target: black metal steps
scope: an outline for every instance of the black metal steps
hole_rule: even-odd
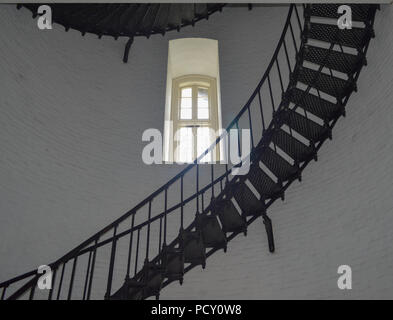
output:
[[[234,205],[230,199],[220,200],[221,201],[212,200],[216,202],[213,205],[213,212],[219,217],[222,227],[223,233],[228,233],[232,232],[237,233],[243,232],[245,235],[247,231],[247,226],[245,220],[239,213]]]
[[[258,199],[251,190],[247,187],[245,183],[240,182],[233,185],[233,195],[240,208],[241,208],[243,217],[252,216],[259,216],[265,212],[265,207],[264,202]]]
[[[322,48],[309,45],[305,45],[303,58],[306,61],[320,65],[324,65],[328,68],[347,74],[353,74],[365,62],[360,56],[346,53],[338,51],[330,50]]]
[[[202,237],[200,231],[193,231],[181,230],[179,236],[180,246],[184,253],[184,263],[190,263],[196,265],[202,265],[202,268],[205,268],[206,262],[206,252]]]
[[[164,271],[164,275],[168,280],[170,282],[179,280],[180,284],[184,283],[183,282],[184,268],[184,254],[182,248],[176,248],[164,246],[162,250],[162,263]]]
[[[309,4],[309,11],[307,12],[310,16],[331,18],[334,19],[338,19],[342,14],[338,14],[338,9],[341,4]],[[376,5],[368,4],[346,4],[351,8],[353,21],[367,22],[371,20],[373,12],[372,8]]]
[[[318,90],[328,94],[341,100],[344,97],[351,93],[355,88],[354,84],[348,81],[322,73],[317,73],[319,72],[305,67],[299,67],[298,77],[297,80]]]
[[[300,177],[299,167],[292,165],[272,149],[269,147],[263,147],[258,151],[260,161],[277,177],[280,182],[284,182],[288,180],[293,177]]]
[[[164,271],[161,265],[155,263],[149,262],[145,262],[142,272],[142,276],[141,281],[144,285],[143,292],[143,300],[149,297],[154,296],[158,299],[164,278]]]
[[[143,290],[145,286],[144,284],[139,281],[132,278],[133,279],[126,279],[122,287],[115,292],[109,299],[110,300],[142,300],[143,298]]]
[[[338,103],[333,103],[314,95],[310,93],[305,94],[305,91],[297,88],[294,88],[289,91],[288,96],[289,101],[318,117],[326,122],[328,122],[344,113],[344,108]]]
[[[201,233],[204,245],[207,248],[218,248],[216,249],[222,248],[226,253],[227,244],[227,240],[225,234],[221,228],[216,216],[213,214],[208,215],[203,213],[197,213],[195,221],[196,227]]]
[[[373,35],[373,31],[368,28],[362,28],[352,27],[352,29],[339,29],[337,25],[333,25],[316,23],[310,23],[307,32],[307,37],[311,39],[318,40],[330,43],[338,44],[349,47],[359,49],[363,48]]]
[[[281,121],[288,126],[304,137],[311,141],[315,143],[320,141],[326,137],[330,135],[329,128],[325,126],[321,126],[321,125],[309,119],[304,116],[293,110],[288,109],[283,111]]]
[[[116,38],[120,36],[132,37],[137,36],[144,36],[148,37],[152,34],[159,33],[163,34],[170,30],[179,29],[187,25],[193,25],[202,18],[207,18],[212,14],[222,9],[225,4],[215,4],[205,3],[201,4],[165,3],[154,3],[150,4],[146,3],[110,4],[61,4],[51,4],[53,21],[66,27],[66,29],[73,28],[85,34],[87,32],[96,34],[100,36],[105,35],[112,36]],[[36,16],[40,4],[24,4],[25,7],[32,11]]]
[[[156,263],[146,261],[142,269],[142,275],[140,279],[133,278],[131,279],[126,279],[122,287],[113,294],[107,299],[111,300],[140,300],[145,299],[149,297],[154,296],[158,299],[164,278],[164,271],[161,265]]]
[[[272,139],[273,143],[274,143],[294,160],[298,163],[300,163],[307,160],[311,157],[316,157],[316,153],[314,148],[312,146],[308,146],[298,140],[283,130],[279,129],[273,134]]]
[[[275,182],[261,169],[257,163],[251,165],[250,170],[247,176],[249,180],[261,196],[261,199],[268,199],[280,197],[283,197],[283,192],[282,194],[281,186]]]

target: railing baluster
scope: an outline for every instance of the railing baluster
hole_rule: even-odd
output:
[[[151,215],[151,210],[152,200],[149,201],[148,212],[148,222],[149,220],[147,227],[147,233],[146,250],[146,255],[145,259],[147,262],[149,257],[150,241],[150,237],[151,221],[150,223]]]
[[[164,218],[164,246],[166,246],[167,242],[167,187],[165,190],[165,196],[164,213],[165,211]]]
[[[268,76],[268,83],[270,95],[272,105],[273,113],[275,113],[275,106],[273,94],[272,89],[270,77],[270,73]]]
[[[289,72],[292,72],[292,69],[290,61],[288,52],[286,42],[284,37],[283,43],[284,47],[284,49],[285,53],[288,66],[289,70]]]
[[[89,251],[88,263],[87,266],[85,280],[83,293],[83,297],[82,300],[85,300],[87,290],[89,275],[91,261],[92,255],[92,251]]]
[[[236,127],[238,139],[238,156],[241,157],[241,145],[240,132],[239,128],[238,121],[236,121]],[[213,184],[213,179],[212,182]]]
[[[302,30],[302,27],[300,17],[298,11],[296,3],[294,6],[297,19],[300,31]]]
[[[0,300],[4,300],[5,298],[5,297],[7,286],[4,286],[3,289],[2,293],[1,298]]]
[[[140,238],[140,230],[141,230],[139,227],[137,234],[137,244],[136,253],[135,266],[134,275],[138,274],[137,273],[138,263],[139,250]]]
[[[126,280],[129,279],[130,273],[130,269],[132,253],[133,237],[133,235],[134,231],[133,231],[135,219],[135,211],[132,216],[131,223],[131,228],[129,245],[128,258],[127,263],[127,267]]]
[[[197,193],[196,202],[196,212],[199,213],[199,164],[196,164],[196,195]]]
[[[279,76],[280,84],[282,93],[284,93],[285,90],[284,89],[282,77],[280,68],[279,63],[277,58],[276,60],[276,64]]]
[[[54,288],[56,277],[58,267],[56,267],[53,272],[52,275],[52,284],[50,290],[49,288],[48,300],[52,300],[52,299]]]
[[[296,53],[297,56],[298,53],[298,49],[296,41],[293,30],[291,22],[289,22],[289,25],[291,34],[295,49]]]
[[[226,178],[225,176],[226,182],[227,183],[229,183],[229,176],[228,178],[229,174],[229,168],[227,162],[225,165]]]
[[[252,121],[251,117],[250,106],[248,106],[248,114],[249,120],[250,132],[251,140],[252,148],[253,150],[255,146],[254,143],[253,134]]]
[[[216,198],[215,197],[214,190],[214,167],[212,163],[211,165],[211,189],[212,199]]]
[[[160,221],[159,224],[159,240],[158,253],[159,255],[161,251],[162,239],[162,216],[159,221]]]
[[[184,177],[182,174],[181,179],[181,193],[180,191],[181,199],[181,218],[180,229],[183,230],[184,224],[184,205],[183,200],[184,182]]]
[[[77,255],[74,259],[73,264],[71,275],[70,283],[69,287],[67,300],[71,300],[72,291],[73,287],[74,280],[76,267],[77,263],[78,256]]]
[[[63,281],[64,275],[66,264],[68,262],[64,262],[63,265],[62,269],[61,276],[59,284],[57,296],[57,300],[59,300],[62,288]]]
[[[116,252],[117,243],[117,239],[116,234],[117,236],[117,230],[118,226],[117,224],[114,228],[112,244],[111,248],[111,252],[109,268],[108,274],[107,287],[106,291],[105,298],[108,299],[110,298],[112,286],[113,274],[114,265]]]
[[[258,94],[259,106],[261,115],[262,123],[263,131],[264,133],[266,129],[265,125],[265,121],[263,111],[262,98],[261,100],[260,90],[258,90]]]
[[[86,299],[89,300],[90,300],[92,285],[94,273],[95,267],[96,257],[97,249],[98,237],[95,241],[92,262],[90,270],[89,283],[87,295]]]
[[[35,289],[37,285],[37,283],[35,282],[32,287],[31,287],[29,296],[29,300],[33,300],[34,299]]]

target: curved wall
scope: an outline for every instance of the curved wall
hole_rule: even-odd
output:
[[[27,10],[16,11],[14,6],[2,5],[0,9],[0,109],[0,253],[1,257],[0,280],[6,279],[58,257],[141,200],[179,171],[178,166],[145,166],[141,159],[143,130],[147,128],[162,128],[164,116],[167,46],[168,40],[183,37],[202,37],[218,39],[220,48],[220,66],[223,118],[224,125],[229,122],[247,99],[267,65],[278,39],[287,11],[286,7],[263,7],[252,10],[230,9],[179,33],[168,33],[166,37],[154,36],[149,39],[136,39],[130,53],[129,63],[124,65],[121,60],[125,42],[87,36],[83,38],[76,32],[65,33],[58,25],[51,31],[39,31]],[[310,165],[304,173],[303,182],[294,184],[288,191],[284,203],[277,202],[271,210],[275,231],[276,253],[272,255],[268,253],[263,225],[259,220],[251,226],[247,237],[238,237],[230,244],[227,255],[220,252],[209,258],[206,270],[196,269],[187,274],[184,285],[174,284],[162,291],[162,298],[370,298],[387,298],[393,296],[393,232],[392,182],[393,178],[393,75],[391,66],[393,62],[392,6],[385,6],[377,15],[376,28],[377,37],[371,44],[368,57],[369,65],[363,70],[358,85],[359,92],[352,96],[347,109],[347,117],[340,120],[335,129],[333,139],[322,148],[318,162]],[[337,267],[342,264],[350,264],[353,271],[353,291],[340,291],[337,287]]]

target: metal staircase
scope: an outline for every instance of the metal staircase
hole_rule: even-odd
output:
[[[93,298],[118,299],[145,299],[151,297],[158,298],[162,289],[177,280],[182,284],[186,273],[197,266],[206,267],[208,257],[220,250],[226,250],[233,238],[241,234],[247,235],[247,227],[259,217],[263,218],[270,253],[275,251],[272,222],[266,212],[276,199],[284,199],[286,190],[295,179],[301,181],[302,171],[313,160],[317,160],[318,152],[325,141],[332,138],[332,130],[340,117],[345,115],[345,108],[351,95],[356,89],[356,83],[362,68],[366,63],[366,55],[370,41],[374,35],[373,26],[377,5],[351,5],[354,23],[353,29],[338,29],[336,22],[338,5],[330,4],[296,6],[291,4],[282,33],[267,69],[249,100],[215,143],[190,165],[128,212],[59,259],[49,265],[53,271],[53,287],[38,296],[37,281],[40,276],[35,270],[1,283],[1,299],[89,299]],[[247,175],[232,176],[231,172],[236,168],[229,164],[198,164],[204,156],[226,137],[230,129],[250,128],[252,150],[246,161],[250,161],[251,167]],[[202,185],[200,170],[210,170],[210,181]],[[184,186],[192,182],[196,189],[191,195],[185,196]],[[98,256],[106,251],[105,265],[97,266]],[[97,268],[105,271],[105,278],[97,278]],[[175,204],[169,204],[168,198],[179,197]],[[101,296],[93,297],[93,292],[104,292]],[[148,216],[141,220],[143,211]]]
[[[87,33],[91,33],[96,35],[100,38],[103,36],[110,36],[117,40],[120,37],[126,37],[129,39],[126,45],[124,54],[123,61],[127,63],[130,48],[136,36],[143,36],[148,38],[152,35],[157,34],[165,35],[165,33],[174,30],[180,31],[183,28],[190,25],[194,26],[198,22],[203,19],[208,19],[210,15],[222,10],[225,4],[205,3],[133,3],[72,4],[57,3],[50,6],[52,10],[52,18],[54,22],[63,26],[65,30],[74,29],[80,31],[83,36]],[[41,4],[30,4],[18,4],[18,9],[25,7],[31,11],[34,19],[39,15],[38,10]]]

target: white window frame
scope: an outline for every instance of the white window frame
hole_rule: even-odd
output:
[[[173,148],[173,159],[177,162],[179,162],[179,143],[176,138],[176,132],[182,127],[192,127],[193,137],[193,152],[192,163],[199,155],[197,152],[197,127],[210,127],[214,132],[214,136],[210,137],[211,142],[209,146],[215,141],[219,127],[219,113],[217,87],[217,79],[212,77],[203,75],[187,75],[173,79],[172,84],[171,115],[171,119],[173,126],[172,134]],[[188,120],[180,119],[180,102],[181,88],[192,87],[192,119]],[[209,119],[197,119],[197,93],[198,87],[208,88],[209,106]],[[213,150],[211,161],[212,159],[214,163],[220,159],[220,149],[217,145]],[[211,163],[210,159],[207,163]]]

